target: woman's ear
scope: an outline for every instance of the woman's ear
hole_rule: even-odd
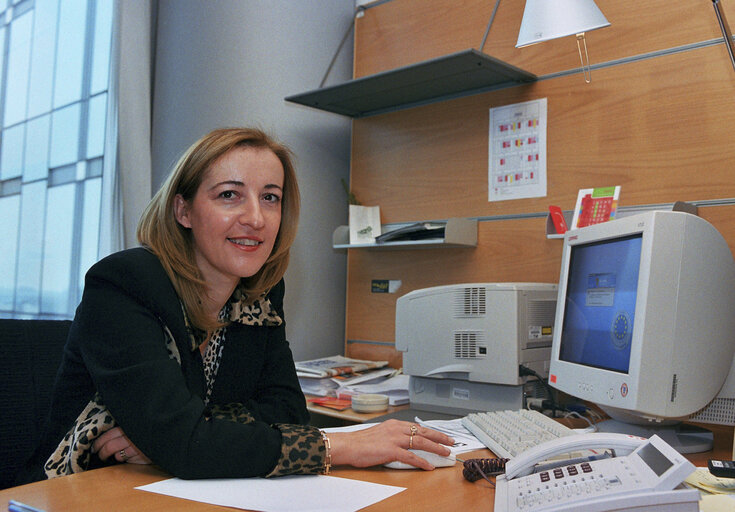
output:
[[[174,202],[174,212],[177,222],[186,228],[191,228],[191,223],[189,217],[189,206],[187,202],[181,194],[176,194]]]

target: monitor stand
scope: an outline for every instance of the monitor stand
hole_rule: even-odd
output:
[[[610,418],[595,424],[600,432],[605,432],[629,434],[647,438],[656,434],[681,454],[697,453],[711,451],[713,446],[713,433],[701,427],[682,423],[661,426],[657,425],[651,426],[628,423]]]

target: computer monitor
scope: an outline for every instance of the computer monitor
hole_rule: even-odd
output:
[[[565,235],[549,374],[550,385],[567,394],[598,405],[614,420],[598,423],[601,430],[631,433],[648,437],[656,432],[682,453],[706,451],[711,444],[711,434],[682,427],[681,421],[708,405],[717,395],[731,370],[735,348],[735,263],[729,247],[719,232],[709,223],[696,215],[670,211],[652,211],[570,231]]]

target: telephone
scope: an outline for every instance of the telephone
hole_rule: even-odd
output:
[[[680,483],[695,470],[695,466],[655,434],[649,439],[623,434],[590,433],[568,436],[543,443],[511,459],[506,465],[506,472],[496,479],[495,512],[513,511],[552,512],[573,511],[598,512],[631,510],[650,512],[698,512],[700,495],[696,489],[685,488]],[[601,449],[613,449],[614,457],[573,463],[560,461],[551,469],[547,464],[540,472],[533,472],[537,464],[559,454],[575,451]]]

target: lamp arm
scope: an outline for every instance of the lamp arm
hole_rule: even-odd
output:
[[[490,29],[495,17],[500,1],[501,0],[497,0],[486,28],[486,30],[479,48],[479,52],[483,52],[484,47],[488,37]]]
[[[358,6],[355,10],[351,20],[350,24],[344,33],[341,41],[338,46],[336,51],[333,56],[321,81],[319,87],[320,88],[324,87],[329,74],[331,71],[336,61],[338,56],[344,45],[347,40],[350,33],[353,29],[355,25],[355,19],[361,12],[365,10],[364,6]]]
[[[715,12],[721,31],[722,31],[725,43],[733,67],[735,70],[735,48],[733,44],[732,34],[723,10],[719,0],[712,0]]]

